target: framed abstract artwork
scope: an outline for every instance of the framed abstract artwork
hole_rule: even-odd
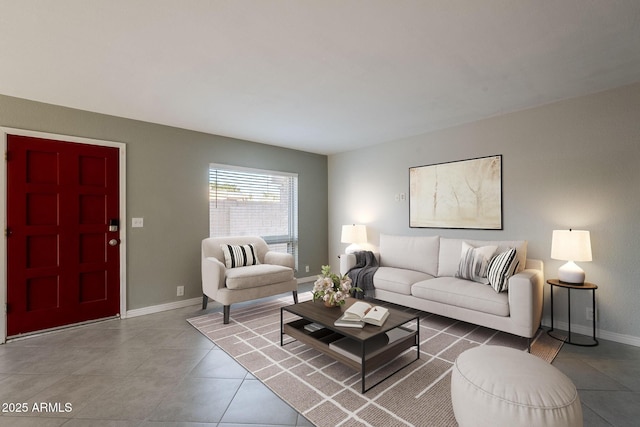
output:
[[[409,168],[409,220],[411,228],[452,228],[501,230],[503,226],[502,221],[502,155],[485,157]]]

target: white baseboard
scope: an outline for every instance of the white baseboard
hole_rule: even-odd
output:
[[[602,330],[596,328],[596,338],[620,343],[640,347],[640,337],[630,336]],[[593,331],[592,327],[580,325],[571,324],[572,333],[584,335],[589,337],[593,336]],[[568,331],[568,324],[565,322],[558,322],[554,321],[554,328],[563,331]],[[543,321],[543,326],[549,327],[551,326],[550,321]]]
[[[129,310],[127,311],[126,316],[127,318],[134,317],[166,311],[196,305],[202,304],[202,297],[201,297],[178,301],[158,305],[145,307],[137,309]]]
[[[137,309],[129,310],[126,312],[126,316],[121,317],[124,318],[134,317],[166,311],[196,305],[202,304],[202,297],[195,298],[168,303],[152,306],[145,307]],[[315,281],[316,276],[310,276],[312,277],[297,278],[298,284],[306,283],[311,281]]]

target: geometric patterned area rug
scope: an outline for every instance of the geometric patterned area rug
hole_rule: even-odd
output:
[[[327,356],[285,335],[285,345],[280,347],[280,307],[292,304],[290,295],[285,298],[268,300],[234,308],[228,325],[223,324],[222,313],[213,313],[189,319],[189,323],[212,341],[317,427],[352,426],[457,426],[450,398],[450,385],[451,369],[457,356],[467,349],[481,345],[500,345],[527,351],[527,339],[436,315],[396,306],[404,311],[418,314],[420,318],[420,358],[362,395],[359,373]],[[531,353],[551,363],[563,344],[540,331],[532,343]],[[407,361],[415,358],[415,346],[393,362],[368,376],[366,382],[385,377]],[[301,301],[311,299],[309,294],[300,296]]]

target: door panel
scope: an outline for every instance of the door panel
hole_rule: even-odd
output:
[[[33,331],[116,315],[119,310],[120,294],[119,272],[120,247],[107,244],[112,238],[119,242],[119,231],[108,231],[109,219],[117,219],[119,214],[119,148],[64,142],[23,136],[9,135],[7,139],[8,154],[7,169],[7,226],[9,233],[7,240],[7,304],[7,335],[12,336]]]

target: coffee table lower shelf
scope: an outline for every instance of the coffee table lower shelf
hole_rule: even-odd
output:
[[[367,354],[366,348],[367,344],[371,345],[372,339],[360,341],[360,354],[353,354],[349,357],[342,353],[333,349],[330,345],[346,336],[327,327],[311,332],[307,331],[304,327],[313,322],[304,318],[291,321],[287,323],[282,323],[281,334],[281,346],[285,345],[284,340],[285,334],[323,353],[361,373],[361,392],[364,393],[382,382],[410,364],[419,359],[420,355],[419,346],[419,318],[416,316],[416,331],[402,326],[394,328],[403,331],[404,336],[389,344],[375,350]],[[401,366],[388,375],[367,388],[365,382],[366,375],[378,368],[390,362],[409,348],[416,346],[416,358]]]

